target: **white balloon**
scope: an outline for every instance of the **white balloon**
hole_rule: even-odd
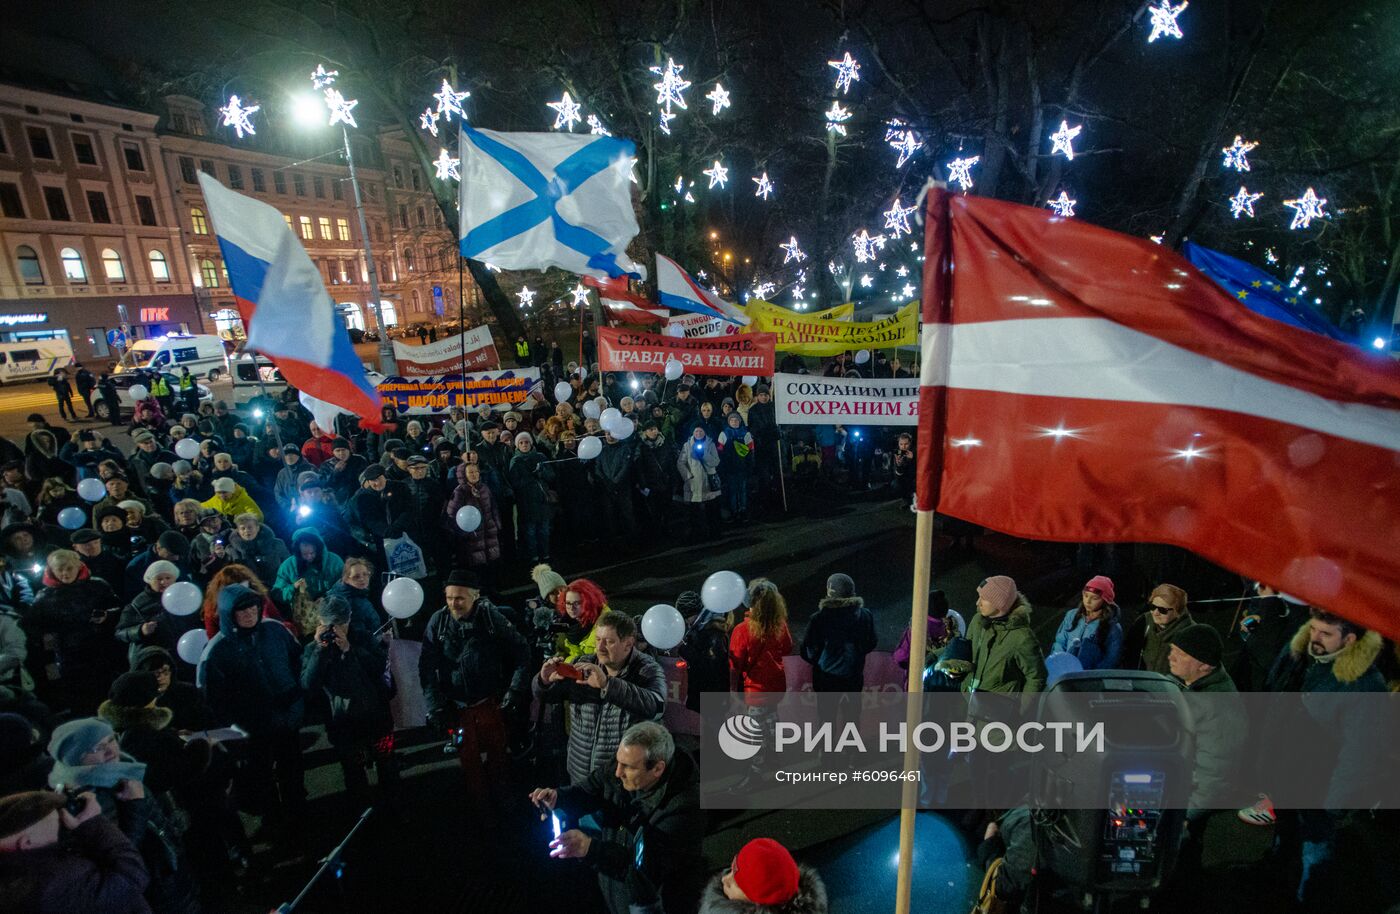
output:
[[[194,439],[188,438],[183,438],[176,443],[174,449],[177,455],[183,459],[192,461],[198,457],[200,452],[199,445]]]
[[[83,526],[86,521],[86,515],[83,509],[76,507],[67,507],[60,511],[57,518],[60,526],[68,530],[76,530]]]
[[[147,399],[150,395],[148,388],[143,385],[135,384],[128,389],[134,400],[139,401]]]
[[[673,606],[665,604],[651,606],[643,615],[641,626],[644,638],[650,646],[663,650],[668,650],[680,644],[685,634],[685,621],[680,612]]]
[[[180,637],[177,643],[177,653],[181,660],[192,665],[197,665],[210,638],[202,627],[198,627],[186,632]]]
[[[744,600],[746,587],[744,580],[736,573],[729,570],[712,573],[703,583],[701,593],[703,607],[711,612],[726,613],[738,608]]]
[[[599,423],[604,430],[611,430],[612,425],[621,418],[621,413],[617,408],[609,407],[601,412],[599,419]]]
[[[585,401],[582,408],[585,418],[590,419],[598,419],[601,413],[601,410],[595,401]]]
[[[741,383],[746,386],[752,387],[758,382],[758,377],[750,375],[741,377]]]
[[[89,502],[96,502],[101,500],[106,494],[103,480],[93,477],[80,480],[77,490],[80,497]]]
[[[635,423],[630,419],[623,417],[618,417],[608,430],[616,440],[624,440],[632,435],[635,430]]]
[[[382,596],[382,604],[387,614],[395,619],[405,619],[411,617],[421,608],[424,598],[424,593],[420,584],[412,578],[400,577],[391,581],[385,586]]]
[[[595,458],[601,453],[602,447],[602,442],[597,436],[586,436],[579,442],[578,451],[578,457],[582,460],[590,460]]]
[[[863,364],[869,361],[871,357],[870,350],[860,350],[855,353],[854,358],[854,362],[857,364]]]
[[[479,509],[471,505],[465,505],[456,512],[455,519],[458,526],[462,531],[470,533],[476,531],[482,523],[482,516]]]
[[[317,425],[325,432],[334,433],[336,418],[343,412],[339,407],[310,396],[304,392],[299,392],[299,401],[312,415]]]
[[[570,384],[563,381],[561,381],[555,384],[554,393],[556,401],[560,403],[566,402],[571,398],[573,390]]]
[[[664,370],[664,376],[667,381],[677,381],[684,373],[684,365],[679,361],[674,359],[670,359],[665,363]]]
[[[171,584],[162,595],[161,602],[164,609],[173,616],[186,616],[191,615],[200,609],[204,596],[198,586],[191,582],[185,581],[181,581]]]

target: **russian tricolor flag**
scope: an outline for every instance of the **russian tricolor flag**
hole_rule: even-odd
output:
[[[379,420],[381,396],[369,381],[346,332],[335,314],[334,304],[323,283],[321,274],[277,208],[229,190],[202,171],[198,176],[225,263],[234,297],[248,335],[247,348],[265,355],[275,363],[291,385],[310,396],[339,407],[368,421]]]
[[[656,257],[657,265],[657,284],[660,303],[669,309],[708,315],[742,325],[747,325],[751,319],[740,310],[699,285],[693,278],[672,259],[658,253]]]

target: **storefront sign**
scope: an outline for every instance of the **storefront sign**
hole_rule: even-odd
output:
[[[167,322],[171,320],[169,315],[170,311],[170,307],[144,307],[140,309],[140,323],[146,324]]]
[[[771,375],[775,367],[774,335],[770,333],[748,333],[726,337],[688,339],[620,328],[599,328],[598,335],[600,367],[604,371],[636,371],[662,373],[667,362],[673,359],[680,362],[688,374],[722,376]]]
[[[24,313],[22,314],[0,314],[0,326],[12,326],[44,323],[48,321],[48,313]]]
[[[894,426],[914,426],[918,424],[919,378],[889,379],[841,378],[779,373],[774,376],[772,387],[775,394],[776,419],[780,425],[817,425],[848,424]]]
[[[385,406],[393,406],[401,414],[414,415],[441,414],[457,407],[472,409],[485,404],[502,411],[525,402],[531,396],[543,402],[542,384],[538,369],[529,368],[469,373],[464,378],[461,374],[446,374],[422,378],[388,377],[377,385]]]
[[[919,303],[916,299],[901,307],[898,312],[882,320],[867,322],[849,322],[819,319],[793,312],[774,313],[764,309],[749,312],[753,320],[746,330],[774,333],[777,339],[776,346],[778,350],[805,356],[833,356],[846,351],[874,348],[889,348],[917,345]]]
[[[470,329],[466,333],[423,345],[413,345],[400,340],[394,341],[395,358],[402,376],[410,378],[424,378],[451,372],[459,373],[463,368],[463,351],[465,347],[465,370],[472,371],[500,368],[500,360],[489,328],[484,326]]]

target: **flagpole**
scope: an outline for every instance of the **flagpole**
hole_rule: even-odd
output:
[[[786,496],[785,479],[783,472],[782,443],[783,439],[781,430],[780,432],[776,449],[781,496],[782,496],[783,508],[785,513],[789,510]]]
[[[465,416],[467,409],[467,389],[465,343],[465,316],[464,261],[459,252],[458,263],[459,311],[459,344],[461,348],[460,366],[462,393],[461,405]],[[451,422],[451,412],[449,408],[448,417]]]
[[[905,733],[913,733],[922,716],[924,660],[927,648],[927,611],[932,569],[933,510],[917,512],[914,560],[913,593],[910,626],[910,656]],[[919,783],[907,776],[902,787],[899,835],[899,859],[897,877],[896,914],[909,914],[911,901],[913,851],[918,800]],[[918,770],[920,754],[914,740],[909,739],[903,764],[906,775]]]

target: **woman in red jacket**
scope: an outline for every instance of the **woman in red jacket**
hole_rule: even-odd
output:
[[[744,621],[735,627],[730,637],[731,691],[743,691],[746,703],[751,707],[775,706],[787,689],[783,658],[792,650],[792,639],[787,624],[787,608],[784,600],[774,583],[764,577],[750,581],[746,602],[750,608]]]

